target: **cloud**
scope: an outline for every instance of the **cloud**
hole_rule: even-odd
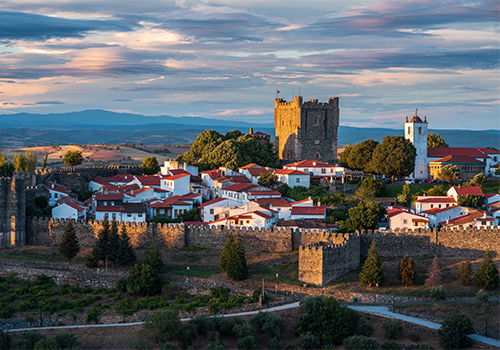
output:
[[[118,102],[132,102],[132,100],[130,99],[123,98],[119,98],[117,99],[113,99],[113,101]]]
[[[59,101],[41,101],[34,103],[37,105],[59,105],[66,104],[65,102]]]
[[[33,40],[37,41],[52,38],[82,37],[90,31],[131,31],[137,24],[124,23],[123,21],[111,20],[80,20],[46,16],[37,14],[22,12],[0,11],[0,40]]]

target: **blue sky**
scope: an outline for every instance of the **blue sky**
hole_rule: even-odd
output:
[[[0,114],[23,112],[38,113],[55,113],[97,108],[151,115],[192,116],[272,124],[275,93],[280,90],[279,96],[289,101],[295,94],[326,101],[333,96],[340,96],[341,126],[401,128],[406,115],[412,115],[417,107],[420,115],[426,115],[432,129],[500,129],[499,86],[499,1],[412,1],[254,0],[184,1],[148,0],[137,1],[5,0],[0,3]]]

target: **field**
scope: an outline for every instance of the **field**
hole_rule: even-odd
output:
[[[425,184],[418,184],[410,185],[410,193],[413,195],[418,192],[425,191],[437,185],[443,186],[444,190],[447,191],[450,187],[447,183],[443,183],[435,184],[437,183],[429,184],[423,183]],[[485,182],[483,186],[481,186],[484,194],[491,192],[495,193],[499,193],[500,189],[500,183],[497,179],[496,181],[489,181]],[[390,185],[385,187],[384,197],[397,197],[398,194],[402,193],[403,185],[394,186]]]

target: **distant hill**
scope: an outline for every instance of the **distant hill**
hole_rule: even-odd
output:
[[[119,113],[102,110],[85,110],[85,111],[55,114],[39,114],[21,113],[0,115],[0,147],[22,147],[28,145],[42,145],[78,143],[82,144],[93,143],[131,143],[158,144],[180,144],[192,142],[198,134],[207,129],[213,129],[223,133],[236,129],[246,133],[252,126],[254,130],[270,134],[274,137],[274,123],[261,124],[194,117],[172,117],[167,115],[154,117],[128,113]],[[494,147],[500,150],[500,130],[469,131],[459,130],[431,130],[430,131],[439,133],[451,147]],[[380,142],[387,135],[403,135],[403,129],[371,128],[364,128],[340,126],[338,133],[339,138],[338,143],[339,147],[349,143],[354,144],[370,138]]]

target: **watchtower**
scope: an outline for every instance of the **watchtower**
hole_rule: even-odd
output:
[[[337,160],[337,146],[339,119],[339,101],[338,97],[331,97],[327,103],[319,103],[317,99],[312,99],[304,103],[302,96],[293,97],[293,102],[288,102],[280,98],[275,98],[274,120],[276,141],[275,141],[280,163],[290,163],[307,159],[313,159],[325,162],[331,164],[335,164]]]
[[[26,187],[24,178],[0,178],[0,248],[17,247],[24,246],[26,241],[25,235],[26,215]]]
[[[418,110],[417,108],[412,119],[408,122],[408,116],[406,117],[406,121],[404,125],[405,130],[405,139],[409,140],[413,144],[417,151],[414,172],[410,175],[414,179],[428,179],[427,145],[428,124],[425,116],[423,122],[417,114]]]

